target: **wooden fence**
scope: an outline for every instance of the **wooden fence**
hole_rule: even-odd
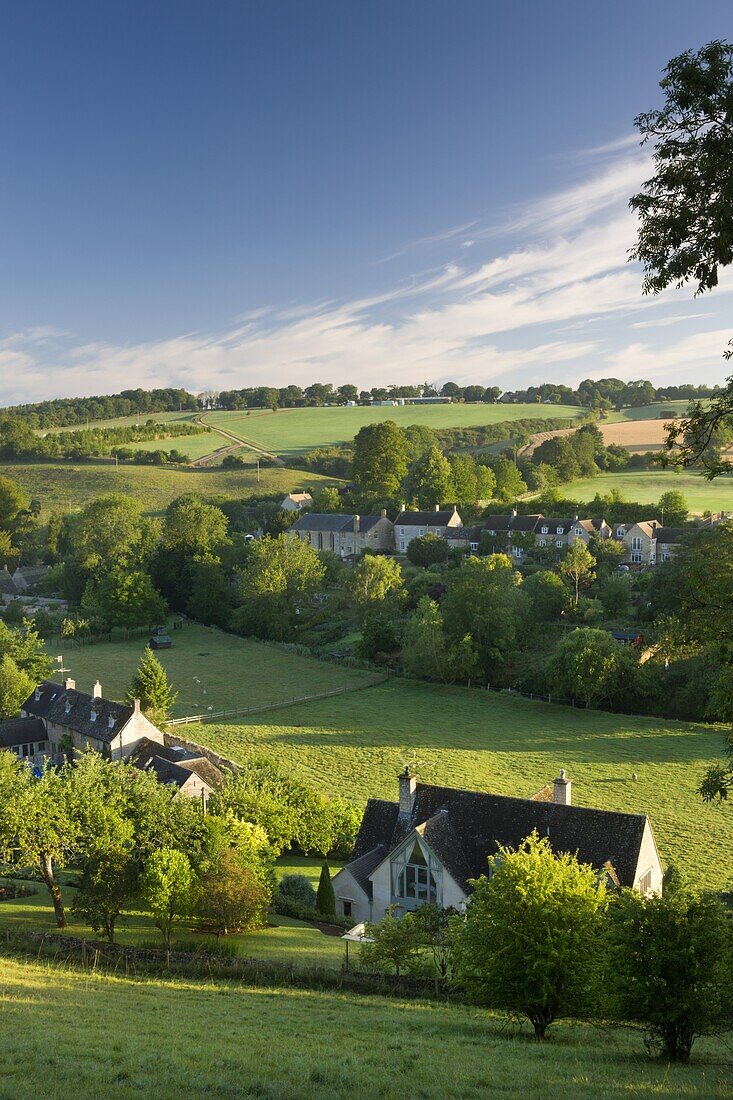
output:
[[[277,709],[283,709],[301,703],[321,700],[332,697],[351,693],[373,687],[388,681],[390,677],[388,673],[368,683],[345,687],[315,694],[292,697],[255,706],[241,707],[220,711],[207,712],[169,720],[168,727],[173,727],[206,721],[245,716]]]

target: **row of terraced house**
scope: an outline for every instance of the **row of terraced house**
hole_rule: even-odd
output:
[[[562,519],[550,518],[541,514],[521,515],[514,510],[507,514],[490,515],[475,525],[465,526],[457,508],[443,509],[437,506],[432,510],[411,510],[403,507],[393,523],[384,509],[377,515],[333,514],[302,512],[289,530],[290,535],[308,543],[318,550],[330,550],[342,559],[356,557],[365,551],[406,553],[412,539],[430,534],[445,540],[451,549],[462,549],[472,553],[508,553],[517,561],[521,561],[531,547],[546,548],[558,556],[577,539],[588,544],[593,537],[624,543],[626,561],[633,567],[651,567],[668,560],[676,550],[686,528],[665,526],[655,519],[631,523],[608,524],[604,519],[581,518],[577,515]]]

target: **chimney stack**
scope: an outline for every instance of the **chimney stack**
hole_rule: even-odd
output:
[[[402,818],[408,818],[412,815],[415,793],[418,779],[411,774],[409,766],[405,766],[404,772],[399,775],[399,816]]]
[[[565,770],[561,769],[559,775],[553,782],[553,803],[561,805],[571,805],[571,780],[567,778]]]
[[[518,517],[517,516],[517,510],[516,508],[512,508],[511,512],[511,516],[514,518]]]
[[[387,516],[387,511],[384,507],[380,510],[380,514],[381,518],[386,518]]]
[[[135,697],[133,704],[133,708],[135,716],[140,714],[140,699]]]
[[[93,686],[92,694],[93,698],[101,698],[102,694],[102,689],[101,684],[98,679]]]
[[[434,506],[434,510],[435,512],[439,512],[440,510],[440,506],[439,504],[435,504]]]
[[[354,525],[354,533],[358,536],[360,532],[360,515],[356,514],[353,519]]]
[[[63,685],[66,690],[71,690],[75,689],[75,680],[70,678],[64,678]]]

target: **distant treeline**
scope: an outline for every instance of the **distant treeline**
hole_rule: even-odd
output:
[[[148,390],[139,389],[123,391],[119,394],[80,398],[59,398],[32,404],[17,405],[3,410],[6,416],[21,418],[32,428],[44,428],[74,426],[94,420],[118,418],[133,415],[184,410],[195,411],[200,407],[199,400],[185,390],[176,388]]]
[[[32,428],[69,427],[88,421],[167,411],[210,409],[237,410],[270,409],[355,404],[368,406],[371,402],[422,397],[448,397],[457,402],[553,404],[571,405],[594,409],[638,407],[657,401],[694,400],[709,398],[720,392],[720,387],[687,384],[655,388],[649,380],[625,382],[614,378],[596,380],[586,379],[575,389],[559,384],[547,383],[522,390],[502,392],[501,387],[477,385],[462,386],[449,380],[439,388],[430,384],[377,386],[365,391],[352,384],[314,383],[304,388],[297,385],[282,387],[259,386],[221,391],[209,390],[196,396],[182,389],[129,390],[113,395],[82,398],[62,398],[10,407],[5,410],[5,415],[24,419]]]
[[[142,455],[139,461],[153,461],[146,456],[157,452],[135,452],[122,446],[131,443],[202,434],[207,429],[187,422],[158,423],[151,419],[144,425],[86,429],[54,432],[43,436],[37,435],[25,420],[7,418],[0,420],[0,459],[57,458],[79,459],[97,457],[117,453],[120,458],[129,459],[136,455]]]

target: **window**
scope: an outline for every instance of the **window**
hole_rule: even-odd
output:
[[[411,850],[405,850],[392,863],[392,890],[393,896],[403,908],[412,909],[425,902],[440,904],[442,869],[433,856],[424,852],[418,840],[415,841]]]
[[[470,544],[470,548],[472,552],[477,552],[479,547],[479,543],[477,542],[471,542]]]
[[[542,538],[540,538],[539,542],[539,546],[541,547],[545,547],[546,543],[546,540]]]
[[[577,536],[581,536],[583,532],[582,533],[582,528],[578,527],[574,528],[574,532]]]
[[[632,551],[637,551],[642,549],[642,541],[640,536],[634,536],[631,541],[631,547]]]
[[[405,532],[404,527],[401,527],[399,533],[402,536],[404,536]]]
[[[405,550],[405,545],[404,540],[401,540],[399,546],[400,552],[404,552]]]
[[[642,555],[640,551],[631,552],[630,559],[632,563],[641,564],[642,562]]]
[[[421,527],[418,532],[419,536],[424,536],[425,533],[425,529]]]
[[[625,535],[625,531],[623,527],[618,527],[616,532],[616,536],[618,539],[622,539]]]
[[[563,541],[558,539],[555,544],[557,548],[562,548],[563,546]]]
[[[639,878],[639,891],[643,894],[647,894],[651,892],[652,884],[652,869],[650,868]]]
[[[545,534],[549,533],[549,527],[547,526],[543,526],[541,530],[543,534]]]
[[[556,529],[556,533],[560,535],[564,534],[564,528],[561,526]]]
[[[352,917],[352,901],[345,899],[340,899],[342,907],[342,912],[343,916],[348,917]]]

